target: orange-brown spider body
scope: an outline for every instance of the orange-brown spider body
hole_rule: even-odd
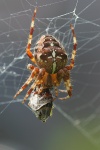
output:
[[[19,90],[14,97],[14,98],[20,94],[30,83],[34,80],[34,81],[31,86],[26,95],[24,98],[24,102],[27,99],[32,92],[37,86],[39,87],[37,93],[38,94],[45,89],[49,89],[54,88],[55,90],[55,95],[58,96],[58,91],[57,87],[59,86],[62,80],[63,80],[64,84],[65,84],[66,90],[59,90],[60,92],[64,92],[67,91],[68,94],[67,97],[61,98],[58,99],[64,100],[71,97],[72,95],[72,87],[70,79],[70,70],[73,69],[75,60],[77,43],[76,36],[74,30],[74,28],[71,24],[70,27],[72,32],[73,40],[73,47],[72,54],[70,62],[70,64],[66,66],[67,60],[68,60],[67,55],[65,50],[61,44],[56,38],[51,35],[45,35],[41,36],[41,37],[36,44],[35,48],[34,49],[34,53],[31,52],[31,45],[33,36],[34,28],[34,22],[37,10],[36,8],[35,10],[32,19],[30,30],[26,51],[27,54],[30,59],[37,67],[33,66],[32,64],[28,64],[27,68],[31,71],[31,74],[27,80]]]

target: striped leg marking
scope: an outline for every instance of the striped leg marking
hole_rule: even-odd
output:
[[[31,82],[36,74],[38,74],[39,70],[38,68],[34,68],[34,69],[31,74],[27,80],[19,90],[15,95],[14,98],[15,98],[28,86]]]
[[[31,45],[33,36],[34,28],[34,21],[36,16],[37,8],[35,8],[33,15],[31,24],[30,31],[29,35],[28,40],[26,51],[26,52],[28,56],[31,60],[31,61],[35,63],[35,59],[31,51]]]
[[[68,95],[67,97],[59,98],[61,100],[66,100],[72,96],[72,87],[70,79],[68,79],[65,83],[66,88]],[[65,92],[65,90],[58,90],[61,92]]]
[[[73,49],[71,59],[70,65],[69,65],[65,67],[69,70],[73,69],[75,62],[76,50],[77,46],[77,42],[75,33],[74,28],[71,24],[70,26],[71,30],[72,30],[73,42]]]
[[[38,75],[34,83],[33,83],[28,91],[25,96],[23,101],[21,102],[24,103],[25,102],[28,97],[29,97],[31,93],[38,84],[41,84],[43,77],[45,73],[45,70],[44,69],[40,69],[38,73]]]
[[[28,64],[27,67],[27,69],[31,71],[35,68],[32,64]]]

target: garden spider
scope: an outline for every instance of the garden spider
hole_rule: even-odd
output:
[[[30,59],[37,67],[33,66],[32,64],[28,64],[27,68],[30,70],[31,70],[31,74],[27,80],[19,90],[14,97],[15,98],[34,80],[34,81],[25,96],[23,102],[27,99],[36,86],[40,86],[38,93],[40,93],[43,89],[47,88],[51,88],[54,87],[55,89],[55,95],[58,96],[58,92],[57,88],[60,84],[62,80],[64,81],[66,89],[68,94],[67,96],[63,98],[59,98],[59,99],[64,100],[71,97],[72,95],[72,87],[70,79],[70,70],[73,69],[75,60],[77,43],[76,36],[74,30],[74,28],[71,24],[70,27],[72,32],[73,38],[73,48],[70,64],[66,66],[68,59],[66,52],[64,48],[61,44],[56,38],[51,35],[45,35],[41,36],[37,43],[36,42],[36,46],[34,49],[34,55],[31,51],[31,45],[33,36],[34,28],[34,21],[36,16],[37,8],[34,11],[32,19],[28,41],[26,49],[26,53]],[[62,89],[61,92],[63,91]]]

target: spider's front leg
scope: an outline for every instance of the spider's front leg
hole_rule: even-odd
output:
[[[37,9],[37,7],[34,11],[31,24],[30,29],[30,31],[27,44],[26,51],[26,52],[28,56],[34,64],[35,63],[36,63],[34,56],[31,51],[31,45],[33,36],[34,28],[34,22],[36,15]]]
[[[64,71],[66,72],[63,78],[65,85],[66,89],[66,90],[60,90],[58,91],[63,92],[67,92],[65,91],[67,90],[68,95],[66,97],[60,98],[58,99],[62,100],[66,100],[72,96],[72,87],[70,77],[69,71],[65,69]]]

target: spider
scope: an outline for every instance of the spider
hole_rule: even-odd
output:
[[[55,95],[58,96],[58,87],[63,79],[66,88],[67,96],[63,98],[58,98],[61,100],[66,100],[66,99],[71,97],[72,95],[72,87],[70,79],[70,70],[73,69],[75,61],[76,52],[77,44],[76,36],[74,30],[74,28],[71,24],[70,27],[72,32],[73,40],[73,47],[72,54],[70,62],[70,64],[66,66],[68,59],[67,53],[66,52],[64,48],[61,44],[54,36],[50,35],[45,35],[41,36],[36,45],[34,49],[34,55],[31,51],[31,45],[33,36],[34,28],[34,21],[36,16],[37,8],[35,8],[33,15],[31,24],[30,29],[29,38],[28,36],[28,41],[26,49],[26,53],[30,59],[37,67],[33,66],[35,65],[29,64],[27,66],[27,70],[28,68],[31,72],[31,74],[27,80],[22,86],[19,90],[15,95],[14,98],[15,98],[31,83],[34,79],[34,81],[25,96],[23,102],[24,103],[25,101],[29,96],[35,88],[36,86],[40,86],[39,90],[37,91],[38,93],[39,94],[42,90],[46,88],[51,89],[53,86],[55,90]],[[61,92],[65,92],[65,90],[60,90]]]

